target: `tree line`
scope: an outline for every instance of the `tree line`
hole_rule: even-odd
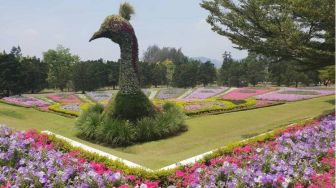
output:
[[[222,86],[240,87],[250,85],[255,85],[262,83],[291,86],[298,86],[300,83],[305,85],[318,84],[325,80],[330,80],[334,83],[334,71],[332,67],[319,70],[303,70],[300,65],[293,61],[280,61],[276,62],[268,57],[252,53],[242,60],[236,60],[231,57],[230,53],[226,52],[223,55],[223,65],[217,70],[211,61],[203,62],[190,58],[184,55],[181,49],[169,48],[166,47],[160,48],[154,45],[149,47],[145,52],[143,56],[143,61],[139,62],[139,80],[142,87],[155,87],[164,85],[168,87],[181,87],[185,88],[200,85],[206,86],[216,84]],[[119,78],[119,61],[104,61],[103,59],[82,61],[77,55],[71,54],[70,49],[59,46],[55,49],[51,49],[43,53],[43,59],[32,57],[23,57],[20,47],[13,47],[9,53],[4,52],[0,53],[0,94],[7,96],[25,93],[35,93],[47,88],[76,91],[80,91],[83,93],[105,87],[110,87],[117,89]]]

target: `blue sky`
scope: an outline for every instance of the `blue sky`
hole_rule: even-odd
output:
[[[22,1],[18,0],[0,0],[0,51],[4,50],[9,51],[12,46],[20,45],[24,55],[36,56],[41,57],[43,52],[60,44],[71,49],[71,52],[80,56],[82,60],[103,58],[116,61],[119,57],[119,49],[117,45],[108,40],[101,39],[90,43],[88,41],[91,36],[98,28],[106,16],[117,13],[122,0],[26,0]],[[181,48],[185,55],[192,57],[197,57],[201,56],[221,60],[221,56],[224,51],[230,51],[234,58],[239,59],[246,57],[247,53],[233,48],[233,44],[228,39],[213,32],[205,20],[207,16],[208,12],[199,6],[200,0],[127,0],[134,6],[136,13],[131,21],[135,29],[139,43],[140,58],[148,46],[155,44],[162,46]]]

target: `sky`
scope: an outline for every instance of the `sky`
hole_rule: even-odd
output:
[[[4,50],[9,51],[12,46],[20,45],[24,55],[42,57],[42,53],[50,49],[55,49],[59,44],[71,49],[71,53],[79,55],[82,60],[95,59],[118,60],[120,54],[118,45],[106,39],[96,40],[90,43],[88,41],[93,33],[98,30],[105,17],[112,14],[118,14],[119,4],[125,1],[121,0],[14,0],[0,0],[0,51]],[[235,49],[229,39],[212,31],[210,25],[205,21],[208,13],[205,9],[201,8],[199,4],[202,0],[127,0],[134,6],[136,14],[132,17],[131,22],[135,30],[139,44],[140,59],[147,47],[155,44],[161,47],[169,47],[182,48],[183,53],[190,57],[204,57],[221,60],[224,51],[230,51],[234,59],[241,59],[247,56],[247,52]]]

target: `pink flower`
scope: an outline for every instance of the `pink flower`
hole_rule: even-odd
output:
[[[129,180],[133,181],[137,178],[133,175],[128,175],[127,178]]]
[[[244,151],[248,153],[249,152],[251,151],[251,147],[248,145],[244,147]]]
[[[179,170],[178,169],[175,173],[177,177],[183,177],[184,175],[185,174],[181,171]]]
[[[302,184],[298,183],[297,182],[294,186],[294,188],[304,188],[304,186]]]
[[[130,186],[126,185],[123,185],[119,186],[119,188],[128,188]]]

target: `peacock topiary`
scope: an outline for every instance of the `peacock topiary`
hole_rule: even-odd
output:
[[[121,54],[119,85],[120,89],[116,96],[108,104],[106,108],[98,104],[92,106],[87,110],[82,112],[76,123],[78,130],[78,136],[91,141],[107,144],[113,147],[127,146],[137,143],[165,138],[176,135],[187,130],[187,126],[184,124],[185,116],[183,112],[176,105],[168,103],[163,105],[161,111],[157,112],[152,104],[147,97],[141,90],[139,84],[138,65],[138,45],[136,36],[133,28],[129,21],[134,11],[132,7],[127,3],[123,3],[120,8],[119,15],[115,15],[109,16],[105,19],[100,28],[92,37],[90,41],[100,38],[107,38],[120,45]]]
[[[114,99],[111,99],[105,113],[107,115],[118,119],[135,121],[144,117],[155,115],[155,109],[147,97],[141,90],[139,82],[138,67],[138,42],[133,28],[129,21],[134,11],[131,5],[126,3],[120,5],[119,15],[112,15],[107,17],[103,22],[99,30],[95,32],[90,41],[100,38],[107,38],[118,44],[121,50],[120,65],[120,73],[119,82],[120,90]]]

